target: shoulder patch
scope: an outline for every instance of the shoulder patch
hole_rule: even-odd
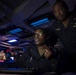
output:
[[[59,28],[54,29],[57,31],[58,31],[61,29]]]

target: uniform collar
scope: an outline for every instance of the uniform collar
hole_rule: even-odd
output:
[[[37,60],[41,58],[43,56],[40,56],[38,50],[37,46],[32,46],[31,50],[30,48],[30,53],[33,58],[37,59]]]

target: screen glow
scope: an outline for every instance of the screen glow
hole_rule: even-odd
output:
[[[39,20],[31,23],[32,26],[36,26],[46,23],[51,21],[47,18],[45,18],[40,20]]]
[[[18,40],[14,39],[12,40],[7,41],[11,43],[13,42],[16,42]]]

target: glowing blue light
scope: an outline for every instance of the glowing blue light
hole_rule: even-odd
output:
[[[10,31],[9,32],[9,33],[14,34],[14,33],[18,33],[19,32],[23,30],[19,28],[18,28]]]
[[[16,42],[18,40],[14,39],[12,40],[7,41],[11,43],[13,42]]]
[[[44,18],[44,19],[39,20],[30,24],[33,26],[37,26],[45,23],[50,22],[48,18]]]

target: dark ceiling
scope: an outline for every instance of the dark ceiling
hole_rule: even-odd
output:
[[[37,28],[44,28],[48,27],[54,22],[54,18],[52,14],[52,7],[53,3],[57,0],[0,0],[0,46],[11,47],[22,47],[26,45],[27,45],[32,42],[33,44],[33,38],[34,30]],[[33,22],[39,19],[45,18],[46,17],[48,17],[49,18],[50,22],[43,24],[39,26],[35,26],[35,27],[30,25],[31,23],[32,22]],[[65,0],[69,6],[69,7],[71,11],[76,3],[76,0]],[[10,33],[11,30],[17,29],[18,28],[22,31],[12,34],[14,33]],[[8,43],[7,41],[11,39],[17,39],[18,41],[14,43]],[[51,18],[50,18],[47,16],[51,16]]]
[[[0,0],[0,2],[4,4],[9,7],[9,8],[14,9],[19,6],[19,5],[25,1],[26,0]]]

